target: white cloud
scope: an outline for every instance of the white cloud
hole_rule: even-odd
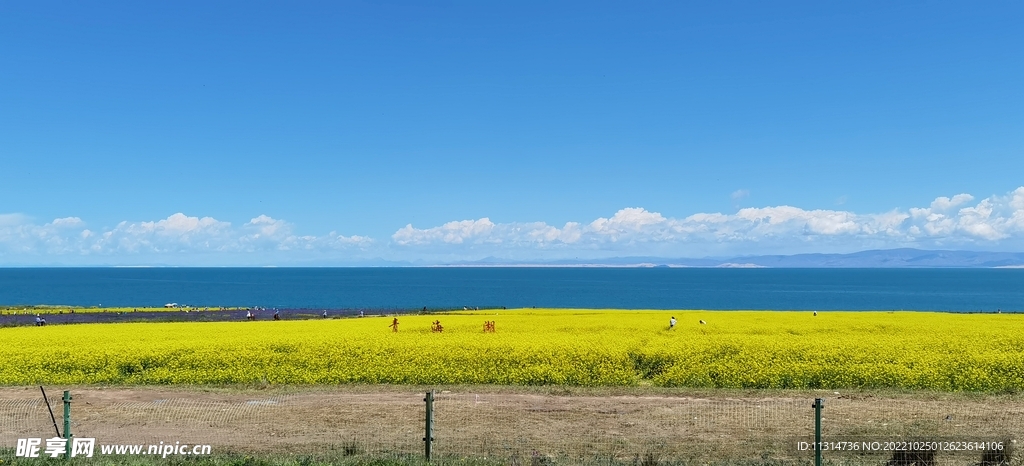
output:
[[[743,189],[742,189],[734,191],[731,195],[731,198],[735,201],[736,201],[740,200],[749,196],[750,194],[749,190]]]
[[[24,215],[15,213],[13,214],[0,214],[0,228],[7,228],[16,226],[24,224],[29,222],[29,218]]]
[[[76,217],[68,217],[64,218],[59,218],[52,221],[48,225],[61,228],[74,228],[83,226],[84,222],[80,218]]]
[[[254,236],[259,237],[277,238],[290,235],[292,229],[290,224],[282,220],[277,220],[265,215],[261,215],[250,220],[245,226],[255,230]]]
[[[420,249],[438,250],[446,248],[483,249],[543,249],[562,246],[576,243],[581,239],[583,231],[588,229],[575,222],[568,222],[561,229],[542,222],[495,224],[488,217],[477,220],[469,220],[449,222],[441,226],[424,229],[417,229],[410,224],[398,230],[391,236],[392,244],[402,251],[408,251]]]
[[[1009,203],[1012,209],[1013,209],[1018,213],[1024,212],[1024,187],[1019,187],[1010,194],[1011,199]]]
[[[422,245],[440,242],[451,244],[461,244],[465,242],[475,242],[489,238],[495,226],[487,217],[476,220],[452,221],[440,226],[427,229],[414,229],[410,223],[392,235],[392,240],[399,245]]]
[[[252,219],[242,226],[243,236],[239,238],[239,247],[247,251],[280,249],[281,250],[302,249],[315,238],[297,236],[293,234],[293,226],[288,222],[280,220],[262,214]]]
[[[120,223],[113,229],[104,232],[88,247],[91,253],[108,253],[119,252],[136,253],[140,252],[151,253],[184,253],[198,250],[205,251],[230,251],[235,236],[230,223],[219,221],[211,217],[190,217],[179,212],[164,219],[156,221],[132,223],[125,221]]]
[[[945,197],[938,197],[931,203],[930,208],[933,211],[946,211],[952,208],[963,204],[969,202],[975,198],[972,195],[963,193],[955,195],[951,198]]]
[[[343,247],[351,246],[362,247],[364,248],[376,243],[371,237],[355,235],[351,236],[345,236],[339,235],[335,232],[332,231],[326,239],[326,244],[330,245],[332,244],[336,244]]]
[[[642,208],[626,208],[618,211],[609,219],[603,218],[599,218],[590,223],[589,228],[596,233],[614,236],[630,232],[639,232],[656,225],[664,224],[667,220],[660,213],[650,212]]]
[[[185,257],[196,254],[247,254],[263,252],[305,250],[322,253],[364,249],[373,244],[372,239],[362,236],[343,236],[333,232],[323,237],[294,235],[291,223],[261,215],[236,228],[231,223],[208,217],[197,217],[176,213],[162,220],[137,222],[121,222],[113,228],[97,231],[86,228],[86,223],[78,217],[59,218],[42,225],[34,224],[24,216],[8,214],[0,216],[0,262],[4,257],[23,256],[45,257],[78,256],[131,258],[136,257]]]

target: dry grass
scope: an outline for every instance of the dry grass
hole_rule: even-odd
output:
[[[419,454],[423,449],[424,391],[435,389],[435,454],[444,457],[464,456],[494,458],[520,465],[548,462],[560,458],[647,464],[717,460],[810,461],[811,451],[797,451],[797,442],[813,440],[813,397],[826,397],[823,423],[825,440],[1007,440],[1024,433],[1024,401],[1021,396],[918,392],[718,391],[673,390],[652,388],[472,387],[426,387],[353,385],[336,387],[73,387],[73,433],[97,438],[100,443],[157,443],[161,441],[213,444],[216,452],[300,453],[323,452],[345,455]],[[0,442],[11,445],[16,438],[52,436],[53,429],[36,386],[0,388]],[[982,461],[982,452],[936,455],[936,464],[974,464]],[[883,452],[866,455],[830,452],[826,458],[884,463],[890,456]],[[59,394],[53,389],[53,402],[60,423]]]

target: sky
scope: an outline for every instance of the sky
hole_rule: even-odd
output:
[[[0,265],[288,265],[433,264],[494,257],[513,261],[636,256],[715,257],[900,248],[1024,251],[1024,30],[1024,5],[1019,2],[335,2],[78,2],[0,1]]]

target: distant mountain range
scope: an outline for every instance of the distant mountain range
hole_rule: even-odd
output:
[[[785,268],[917,268],[940,267],[975,268],[1017,267],[1024,268],[1024,253],[960,251],[950,250],[922,250],[905,248],[885,250],[871,250],[845,254],[810,254],[743,256],[724,258],[693,258],[623,257],[589,260],[513,261],[490,257],[485,259],[452,263],[446,266],[524,266],[597,267],[696,267],[755,268],[762,267]]]

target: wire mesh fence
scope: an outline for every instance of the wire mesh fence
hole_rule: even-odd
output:
[[[813,435],[813,425],[807,422],[806,402],[785,399],[763,400],[714,400],[666,397],[569,397],[526,395],[489,395],[441,393],[436,401],[436,451],[441,455],[463,457],[472,455],[504,459],[512,463],[527,461],[532,463],[552,461],[587,462],[657,462],[667,460],[698,461],[704,459],[760,458],[764,455],[798,457],[789,453],[801,435],[806,438]]]
[[[74,436],[95,438],[99,444],[130,444],[149,445],[171,443],[211,445],[217,452],[291,453],[320,452],[334,450],[351,454],[411,454],[422,450],[412,426],[422,424],[422,394],[389,394],[386,400],[376,397],[336,395],[250,397],[246,400],[237,397],[157,398],[142,400],[119,400],[106,394],[89,391],[72,395],[71,431]],[[0,399],[0,445],[12,447],[19,438],[45,438],[57,435],[45,404],[40,397],[36,399]],[[60,397],[50,397],[58,425],[62,430],[62,402]]]
[[[829,401],[823,411],[822,428],[823,439],[831,449],[826,455],[831,457],[872,461],[884,461],[896,466],[936,464],[952,464],[994,466],[1000,464],[1022,464],[1020,456],[1014,457],[1012,453],[1017,441],[1024,432],[1024,404],[1012,401],[1006,402],[959,400],[955,402],[905,399],[893,400],[868,398],[864,399],[837,398]]]
[[[642,466],[670,463],[770,462],[784,464],[812,464],[814,457],[814,412],[811,398],[795,397],[706,398],[682,396],[604,396],[438,391],[433,398],[433,458],[479,458],[512,465],[583,464],[628,464]],[[72,394],[71,432],[77,437],[95,438],[98,444],[205,444],[222,453],[330,454],[337,456],[423,456],[426,424],[424,393],[391,390],[373,393],[319,391],[289,394],[171,392],[154,390],[83,389]],[[986,401],[856,398],[838,397],[827,399],[822,416],[823,457],[830,463],[909,465],[1020,465],[1008,451],[1024,429],[1024,405],[1011,399],[997,402]],[[38,391],[0,392],[0,447],[10,448],[21,438],[50,438],[63,428],[61,397],[50,393],[57,429]],[[982,451],[996,441],[1005,446],[1007,454],[1000,456]]]

